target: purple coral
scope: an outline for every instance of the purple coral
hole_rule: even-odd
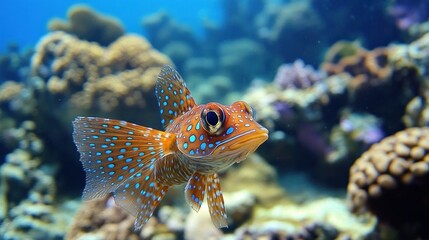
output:
[[[398,0],[389,8],[389,13],[395,20],[396,24],[399,29],[406,30],[412,26],[416,24],[421,23],[427,20],[429,16],[429,2],[426,0]]]
[[[293,64],[283,64],[278,68],[277,73],[275,77],[274,82],[281,87],[281,89],[293,88],[296,89],[304,89],[309,87],[323,78],[324,74],[316,70],[310,65],[305,65],[301,59],[297,59]]]

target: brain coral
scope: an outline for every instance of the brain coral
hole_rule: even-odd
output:
[[[46,84],[46,89],[50,94],[70,101],[71,106],[80,109],[95,111],[108,112],[119,110],[123,107],[147,107],[147,101],[152,101],[153,95],[153,90],[157,76],[162,66],[170,63],[169,58],[155,50],[151,46],[145,39],[134,35],[124,35],[106,48],[100,47],[98,44],[80,40],[73,36],[63,32],[54,32],[44,37],[38,45],[32,60],[32,66],[33,74],[41,78]]]
[[[48,24],[48,28],[52,31],[64,31],[75,35],[79,38],[84,40],[96,42],[104,46],[106,46],[117,39],[124,34],[124,30],[119,20],[112,17],[101,15],[85,5],[75,5],[68,10],[68,22],[66,22],[61,19],[52,19]]]
[[[429,222],[429,184],[429,128],[408,128],[382,140],[379,144],[375,144],[354,163],[350,170],[350,178],[348,186],[348,196],[350,209],[354,212],[362,212],[369,210],[376,215],[382,224],[386,224],[402,231],[406,228],[414,227],[416,236],[429,237],[429,233],[428,229],[423,229],[422,226],[428,226]]]

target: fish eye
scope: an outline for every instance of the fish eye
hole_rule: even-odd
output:
[[[225,120],[225,116],[223,110],[219,107],[215,108],[217,109],[208,108],[204,109],[201,113],[201,116],[200,120],[204,129],[211,134],[215,134],[217,135],[221,133],[223,128],[223,124]]]
[[[206,121],[209,125],[214,126],[218,123],[219,119],[219,117],[216,112],[212,111],[208,111],[210,112],[207,112],[206,117]]]

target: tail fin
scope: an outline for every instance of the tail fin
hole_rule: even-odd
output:
[[[74,131],[73,135],[76,146],[81,155],[81,161],[86,173],[86,186],[83,195],[84,200],[101,197],[113,192],[117,203],[133,215],[137,216],[136,223],[136,228],[140,228],[148,220],[168,189],[168,187],[157,184],[154,168],[156,160],[173,153],[172,148],[176,138],[175,134],[167,133],[123,121],[91,117],[78,117],[73,121]]]

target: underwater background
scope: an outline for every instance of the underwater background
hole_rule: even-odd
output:
[[[429,74],[429,0],[266,0],[106,1],[44,1],[4,0],[0,8],[0,154],[0,239],[289,239],[429,239]],[[85,174],[72,138],[72,121],[77,116],[93,116],[119,119],[162,130],[162,126],[154,87],[159,71],[166,64],[173,65],[184,79],[197,103],[217,102],[228,104],[238,100],[245,100],[256,110],[256,120],[270,131],[269,138],[254,154],[220,174],[229,228],[217,229],[212,223],[205,202],[197,214],[184,202],[183,185],[172,188],[143,229],[134,232],[134,218],[117,206],[111,196],[83,203],[81,197],[85,184]]]

